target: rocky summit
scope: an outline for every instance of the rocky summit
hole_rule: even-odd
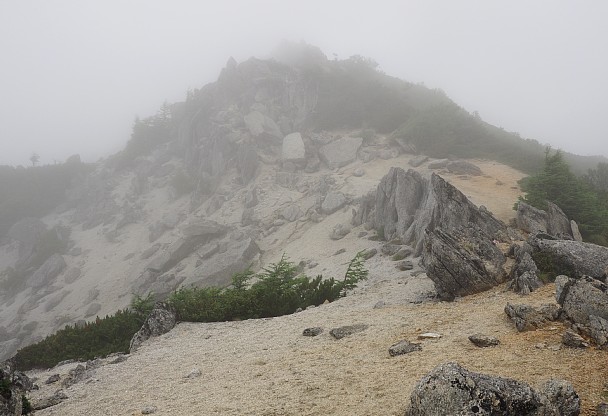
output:
[[[405,120],[450,100],[436,91],[404,82],[398,90],[391,89],[395,82],[361,57],[335,62],[313,53],[313,68],[281,59],[229,61],[216,82],[189,92],[185,101],[164,106],[160,114],[138,122],[124,151],[86,167],[72,181],[61,203],[40,218],[24,217],[10,226],[0,240],[0,266],[4,270],[0,300],[0,386],[0,415],[14,415],[31,405],[39,415],[174,414],[236,414],[589,415],[606,400],[608,331],[607,248],[582,241],[578,227],[556,204],[548,203],[546,212],[521,202],[515,211],[511,209],[522,193],[518,181],[526,175],[497,161],[419,150],[420,144],[403,132]],[[352,257],[363,258],[368,277],[330,301],[325,296],[280,316],[201,323],[187,322],[166,299],[185,288],[204,288],[246,290],[242,272],[267,271],[285,258],[293,262],[294,276],[319,276],[319,281],[343,282]],[[15,369],[14,353],[64,328],[76,331],[126,308],[137,309],[133,298],[152,302],[127,348],[85,361],[69,360],[23,374]],[[557,265],[559,273],[550,277],[547,264]],[[370,102],[384,102],[379,110]]]

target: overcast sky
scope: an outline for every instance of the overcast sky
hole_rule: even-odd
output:
[[[387,74],[442,90],[468,111],[478,111],[487,122],[575,153],[608,155],[608,135],[606,131],[608,88],[608,1],[499,1],[477,0],[412,1],[220,0],[212,1],[192,0],[69,0],[0,0],[0,164],[28,164],[31,152],[38,152],[44,164],[63,160],[76,152],[89,162],[121,149],[128,139],[134,117],[153,115],[164,101],[182,101],[188,88],[198,88],[215,79],[231,55],[240,62],[251,56],[265,57],[282,39],[306,42],[318,46],[332,59],[334,52],[341,59],[357,54],[373,58]]]

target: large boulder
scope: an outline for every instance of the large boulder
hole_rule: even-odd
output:
[[[165,303],[157,303],[138,332],[131,339],[129,348],[130,352],[136,351],[142,344],[145,341],[151,337],[159,336],[168,332],[177,324],[177,315],[175,310],[169,305]]]
[[[434,282],[441,297],[448,299],[486,290],[506,280],[506,273],[503,266],[506,260],[500,249],[495,244],[495,240],[504,240],[507,234],[506,226],[483,207],[478,208],[453,186],[434,173],[428,178],[413,170],[404,171],[400,168],[391,168],[389,172],[381,181],[375,193],[375,202],[372,209],[369,195],[362,199],[359,210],[353,217],[354,224],[369,223],[387,240],[398,239],[405,244],[414,247],[414,256],[422,255],[427,274]]]
[[[580,411],[580,400],[570,383],[558,380],[550,380],[537,391],[526,383],[511,379],[471,372],[455,363],[446,363],[438,366],[420,380],[410,397],[410,405],[406,412],[406,416],[481,415],[510,416],[538,416],[561,415],[577,416]]]
[[[515,265],[512,267],[510,275],[512,281],[510,285],[511,289],[518,293],[526,295],[544,285],[539,278],[539,270],[530,253],[522,249],[517,252]]]
[[[345,205],[347,201],[345,195],[340,192],[334,191],[330,191],[325,197],[321,205],[321,210],[323,213],[328,215],[334,213]]]
[[[570,222],[564,212],[555,203],[547,202],[547,211],[541,210],[523,202],[518,202],[516,222],[518,228],[529,233],[546,233],[552,236],[562,239],[582,241],[578,227],[574,221]]]
[[[274,140],[281,139],[283,136],[277,124],[270,118],[258,111],[253,111],[243,117],[246,126],[253,137],[270,140]]]
[[[562,275],[557,277],[555,281],[556,289],[556,302],[561,305],[568,319],[575,323],[586,326],[590,325],[590,316],[595,316],[608,321],[608,285],[597,280],[587,276],[576,279],[571,278]]]
[[[605,280],[608,269],[608,248],[589,243],[567,240],[555,240],[546,235],[539,234],[531,237],[528,241],[531,246],[551,263],[556,270],[561,270],[562,273],[575,278],[583,276],[589,276],[601,280]]]
[[[296,132],[288,135],[284,137],[282,147],[282,158],[284,162],[301,163],[305,161],[306,157],[305,147],[304,142],[300,133]]]
[[[67,266],[66,262],[60,254],[52,254],[27,280],[27,286],[37,289],[49,285]]]
[[[460,175],[464,175],[479,176],[483,174],[480,168],[472,163],[465,161],[452,161],[447,164],[446,167],[449,172]]]
[[[339,168],[352,162],[356,159],[358,151],[362,144],[363,139],[359,137],[355,138],[351,137],[343,137],[323,146],[319,150],[319,155],[321,159],[330,169]]]

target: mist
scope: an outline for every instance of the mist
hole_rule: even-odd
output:
[[[608,143],[603,122],[604,100],[608,93],[607,27],[603,21],[608,8],[605,2],[576,3],[561,1],[515,2],[459,1],[294,2],[273,0],[212,2],[148,1],[58,2],[21,1],[0,3],[0,49],[3,63],[0,67],[0,164],[28,165],[31,153],[39,153],[41,163],[57,163],[78,152],[85,161],[94,161],[121,149],[128,139],[135,116],[152,116],[165,101],[172,102],[184,100],[187,90],[214,81],[230,56],[240,62],[252,56],[266,57],[281,40],[302,41],[320,47],[328,57],[342,59],[357,54],[375,59],[386,74],[441,90],[468,111],[478,111],[483,119],[506,130],[579,154],[608,154]]]

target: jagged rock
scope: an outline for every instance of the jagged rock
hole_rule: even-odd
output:
[[[327,193],[321,205],[321,209],[324,214],[328,215],[334,213],[345,205],[347,201],[345,195],[340,192],[333,191],[328,193]]]
[[[131,353],[135,351],[149,338],[159,336],[168,332],[177,324],[177,315],[175,310],[169,304],[163,303],[157,303],[138,332],[131,338],[129,350]]]
[[[355,324],[357,325],[345,326],[341,327],[330,330],[330,334],[336,339],[341,339],[345,337],[350,336],[356,333],[366,330],[369,326],[365,324]]]
[[[479,347],[486,347],[495,346],[500,344],[500,342],[497,338],[489,336],[482,334],[474,334],[468,337],[468,339],[475,345]]]
[[[434,282],[439,296],[445,300],[452,300],[457,296],[463,296],[487,290],[505,281],[506,274],[502,266],[505,260],[501,252],[489,241],[482,237],[471,237],[455,232],[449,234],[441,229],[436,229],[432,232],[428,232],[425,241],[425,251],[423,259],[428,277]],[[469,230],[474,229],[473,224]],[[479,236],[484,235],[480,231]]]
[[[343,224],[337,224],[332,230],[329,235],[330,239],[335,240],[339,240],[341,239],[350,233],[351,229],[349,225]]]
[[[201,370],[197,368],[193,368],[185,377],[186,378],[197,378],[201,376],[202,374]]]
[[[422,346],[416,343],[412,343],[406,340],[402,340],[388,348],[389,354],[392,357],[407,354],[416,351],[422,351]]]
[[[373,309],[380,309],[384,307],[385,306],[385,302],[382,300],[378,301],[375,305],[374,303]]]
[[[483,173],[479,167],[469,162],[465,161],[450,161],[446,166],[447,170],[452,173],[459,175],[466,175],[479,176],[483,174]]]
[[[286,220],[290,222],[291,222],[295,221],[301,217],[302,217],[303,213],[299,205],[295,204],[292,204],[287,207],[281,210],[281,216]]]
[[[35,289],[37,289],[50,284],[67,266],[66,262],[60,254],[54,254],[48,258],[27,280],[26,285]]]
[[[331,169],[340,168],[350,163],[356,159],[358,151],[362,144],[363,139],[359,137],[355,138],[351,137],[343,137],[323,146],[319,150],[319,155],[322,161]]]
[[[547,227],[546,231],[551,235],[561,238],[566,239],[572,239],[573,237],[572,229],[571,224],[569,220],[563,211],[555,204],[551,202],[547,202]]]
[[[572,330],[567,330],[562,337],[562,343],[566,346],[574,348],[585,348],[590,345],[585,341],[586,340]]]
[[[45,382],[46,385],[51,384],[56,382],[60,380],[60,375],[58,374],[54,374],[47,378],[47,379]]]
[[[597,416],[608,416],[608,403],[602,403],[598,405],[596,410]]]
[[[211,286],[223,286],[229,284],[234,273],[241,272],[248,268],[254,258],[260,251],[258,246],[252,238],[245,238],[240,241],[227,241],[224,249],[210,257],[200,266],[195,269],[182,283],[183,287],[193,285],[198,287]]]
[[[303,334],[303,336],[314,337],[319,335],[323,332],[323,328],[319,327],[310,327],[312,328],[308,328],[304,329]]]
[[[292,162],[298,164],[304,162],[306,158],[305,146],[300,133],[296,132],[288,135],[284,137],[282,147],[282,157],[283,161]]]
[[[64,276],[64,280],[66,284],[70,284],[74,282],[80,278],[81,274],[81,269],[77,267],[70,267],[65,271]]]
[[[537,251],[550,258],[556,269],[566,272],[567,271],[570,277],[577,278],[585,275],[601,280],[605,279],[608,262],[608,248],[593,244],[575,241],[563,240],[555,240],[549,239],[542,235],[538,235],[530,237],[528,242]]]
[[[556,301],[562,308],[567,318],[572,322],[586,326],[590,324],[590,316],[595,316],[603,319],[608,320],[608,285],[587,276],[577,279],[568,278],[567,276],[558,276],[555,281],[556,289]]]
[[[537,309],[531,306],[523,304],[514,304],[507,303],[507,304],[504,310],[507,315],[514,323],[519,332],[534,330],[542,326],[545,322],[557,320],[559,316],[559,308],[555,307],[555,305],[547,305],[546,307]]]
[[[526,295],[543,286],[542,282],[538,277],[539,271],[529,252],[521,250],[516,255],[516,262],[511,271],[510,276],[513,280],[510,285],[510,289],[518,293]]]
[[[68,373],[68,375],[62,382],[62,387],[67,388],[84,380],[90,377],[90,374],[85,366],[79,363],[75,368],[71,369]]]
[[[436,160],[429,162],[428,166],[428,169],[442,169],[446,168],[449,162],[449,159],[438,159],[440,160]]]
[[[536,391],[525,383],[512,379],[471,372],[455,363],[446,363],[438,366],[419,381],[410,397],[410,405],[405,414],[409,416],[474,415],[535,416],[563,415],[576,416],[580,411],[580,402],[577,394],[569,383],[553,379]]]
[[[283,136],[277,124],[271,119],[258,111],[253,111],[243,117],[246,126],[253,137],[272,140],[281,139]]]
[[[418,167],[427,161],[429,158],[428,156],[420,155],[413,158],[408,161],[408,165],[412,166],[413,167]]]

